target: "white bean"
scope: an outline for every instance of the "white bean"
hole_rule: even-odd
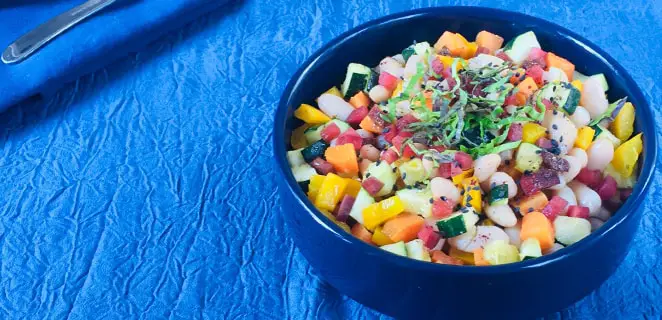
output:
[[[332,94],[328,94],[324,93],[317,100],[318,105],[320,110],[330,117],[334,117],[340,119],[338,120],[346,121],[348,117],[354,109],[354,107],[344,100],[344,99]]]
[[[501,157],[497,154],[488,154],[478,158],[474,163],[474,176],[481,182],[486,180],[493,174],[494,174],[501,163]]]
[[[585,108],[581,106],[577,106],[576,110],[575,111],[571,116],[570,118],[577,128],[581,128],[587,126],[590,122],[591,118],[589,113]]]
[[[424,168],[428,176],[432,178],[436,177],[435,173],[437,172],[435,165],[433,160],[432,160],[428,157],[423,157],[422,162]]]
[[[574,181],[569,184],[569,186],[573,191],[577,200],[578,205],[583,206],[588,208],[591,215],[595,215],[600,209],[602,202],[600,197],[595,191],[591,189],[587,186],[577,181]]]
[[[577,129],[573,122],[568,119],[563,112],[556,112],[556,115],[553,115],[551,120],[546,128],[549,132],[550,138],[557,141],[561,150],[561,154],[566,154],[573,146],[577,136]]]
[[[460,197],[460,193],[458,189],[451,180],[439,177],[436,177],[431,180],[430,185],[431,191],[434,198],[439,198],[443,196],[450,200],[454,203],[459,203]]]
[[[569,170],[566,172],[562,173],[564,180],[568,183],[574,179],[582,169],[580,160],[573,156],[565,155],[561,157],[569,162]]]
[[[553,82],[555,81],[568,82],[568,80],[567,76],[564,71],[558,68],[554,67],[550,67],[548,71],[544,71],[543,74],[543,80],[546,82]]]
[[[600,207],[598,211],[596,213],[592,214],[591,213],[591,217],[594,217],[599,219],[603,221],[607,221],[611,216],[611,212],[603,207]]]
[[[485,207],[487,217],[497,224],[504,227],[514,227],[517,223],[517,218],[511,208],[508,204],[502,204],[504,205],[490,206]]]
[[[402,77],[403,75],[404,70],[403,66],[400,62],[395,59],[390,57],[386,57],[380,62],[379,67],[379,72],[386,72],[398,78]]]
[[[511,149],[509,150],[503,151],[499,153],[499,155],[501,158],[502,162],[504,161],[511,160],[513,159],[514,153],[513,149]]]
[[[384,86],[380,85],[375,85],[369,92],[369,96],[371,100],[372,100],[376,103],[380,103],[385,101],[389,99],[390,95],[390,92]]]
[[[543,253],[545,255],[547,255],[553,253],[562,249],[565,248],[564,246],[558,243],[554,243],[552,247]]]
[[[591,118],[595,119],[596,118],[607,110],[609,104],[604,92],[601,82],[597,78],[591,77],[583,83],[580,103],[590,114]]]
[[[379,160],[380,156],[380,151],[376,148],[370,144],[366,144],[361,147],[360,151],[360,155],[363,159],[367,159],[372,161],[376,161]]]
[[[597,218],[591,217],[589,220],[591,224],[591,230],[592,232],[596,230],[601,227],[604,223],[605,222]]]
[[[591,170],[598,170],[602,171],[612,160],[614,156],[614,148],[613,143],[604,138],[593,142],[589,147],[587,151],[588,161],[587,168]]]
[[[511,199],[516,196],[518,190],[517,185],[512,177],[506,173],[502,172],[496,172],[490,176],[489,180],[489,187],[485,190],[491,190],[491,185],[495,185],[508,184],[508,198]]]
[[[396,116],[403,116],[412,112],[411,108],[411,104],[409,100],[404,100],[397,103],[396,104]]]
[[[567,212],[567,207],[570,205],[577,205],[577,202],[576,197],[572,189],[568,188],[570,187],[565,186],[565,187],[559,190],[554,191],[554,195],[559,197],[562,198],[568,202],[568,206],[567,206],[562,210],[562,214]]]
[[[514,245],[519,248],[521,243],[520,234],[521,228],[521,224],[518,222],[515,226],[511,227],[508,227],[504,228],[504,232],[507,234],[510,240],[510,244]]]
[[[405,64],[405,62],[404,58],[402,54],[396,54],[398,55],[394,55],[392,58],[400,64],[401,66]]]
[[[416,54],[414,54],[408,59],[405,66],[403,75],[405,79],[409,79],[410,78],[417,73],[418,63],[423,63],[422,58],[422,57]]]
[[[574,148],[567,154],[576,158],[580,161],[581,165],[581,168],[585,168],[588,163],[588,157],[587,152],[580,148]]]
[[[449,239],[449,244],[462,251],[468,252],[472,252],[477,249],[484,247],[489,242],[497,240],[502,240],[508,242],[510,238],[500,227],[494,226],[477,226],[476,228],[475,236],[468,232],[462,235]]]

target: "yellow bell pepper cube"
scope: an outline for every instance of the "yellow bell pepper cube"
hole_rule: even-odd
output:
[[[464,57],[465,59],[469,59],[475,56],[478,47],[476,43],[477,42],[469,42],[467,46],[466,54]]]
[[[464,192],[461,201],[461,205],[465,207],[471,207],[478,213],[482,213],[482,197],[481,190],[478,179],[475,177],[471,177],[463,180],[462,184]]]
[[[522,141],[531,144],[535,144],[538,139],[544,137],[546,134],[546,128],[538,124],[532,122],[528,122],[523,125],[522,132]]]
[[[314,202],[317,196],[319,190],[326,176],[320,175],[315,175],[311,176],[307,194],[309,199],[313,202]]]
[[[480,226],[493,226],[496,224],[493,221],[488,218],[484,220],[479,223]]]
[[[310,124],[303,124],[303,125],[293,130],[290,138],[290,142],[291,144],[293,149],[298,149],[307,147],[308,145],[307,141],[305,137],[305,130],[313,126]]]
[[[583,84],[581,80],[576,79],[571,82],[572,85],[581,92],[583,88]]]
[[[394,243],[391,239],[382,232],[382,227],[377,227],[374,232],[372,236],[372,242],[376,244],[377,246],[381,246],[390,244]]]
[[[356,198],[361,188],[361,182],[350,178],[346,178],[347,182],[348,182],[347,187],[345,191],[345,194],[352,196],[354,198]]]
[[[467,178],[473,176],[474,170],[472,169],[474,168],[463,171],[462,173],[452,177],[452,181],[458,188],[462,188],[462,182]]]
[[[404,211],[404,205],[398,196],[394,196],[370,205],[363,210],[364,225],[368,230],[373,231],[376,227],[393,218]]]
[[[318,209],[333,212],[337,204],[345,193],[349,180],[332,173],[327,174],[320,187],[315,200],[315,205]]]
[[[474,254],[472,253],[465,252],[457,249],[453,247],[451,247],[449,251],[449,256],[453,257],[460,260],[469,265],[474,265],[475,263],[474,258]]]
[[[438,55],[437,58],[441,61],[444,66],[444,68],[451,68],[452,66],[453,60],[454,62],[455,57],[450,56]],[[463,68],[462,64],[458,62],[457,67],[457,69],[458,71],[463,69]]]
[[[586,126],[587,127],[583,127],[578,130],[577,137],[575,141],[574,146],[580,148],[584,150],[587,150],[590,146],[592,142],[594,137],[595,131],[593,128]]]
[[[632,134],[634,130],[635,111],[634,107],[631,102],[626,102],[621,109],[611,124],[610,129],[613,134],[619,139],[623,141],[627,140]]]
[[[301,104],[299,108],[295,110],[294,115],[297,118],[303,121],[308,124],[324,124],[332,119],[329,117],[320,110],[310,105],[306,104]]]
[[[402,80],[398,80],[396,87],[393,91],[391,97],[392,98],[398,97],[401,94],[403,90],[403,82]]]
[[[640,133],[621,145],[615,150],[613,159],[611,163],[616,171],[618,171],[622,176],[626,178],[632,175],[640,154],[643,148],[642,134]]]
[[[343,98],[343,96],[341,92],[338,88],[334,86],[326,91],[325,94],[330,94],[335,95],[339,97]]]

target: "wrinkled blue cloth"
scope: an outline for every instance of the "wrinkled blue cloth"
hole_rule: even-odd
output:
[[[662,7],[658,1],[576,1],[565,5],[559,1],[529,2],[505,0],[426,1],[366,0],[253,0],[211,13],[134,54],[62,88],[50,100],[25,102],[0,115],[0,272],[0,318],[7,319],[347,319],[385,319],[389,318],[358,304],[323,282],[294,246],[283,225],[281,202],[277,193],[271,147],[273,114],[284,85],[302,62],[326,42],[357,24],[391,13],[423,6],[457,4],[507,8],[551,20],[587,37],[618,59],[637,81],[655,109],[658,126],[662,125],[660,75],[662,71]],[[630,253],[614,275],[596,291],[578,303],[546,318],[551,319],[655,319],[661,316],[662,219],[656,200],[662,198],[660,185],[653,182],[645,204],[647,209]]]
[[[18,64],[6,65],[0,62],[0,112],[11,105],[35,94],[50,94],[66,83],[74,80],[80,76],[99,69],[115,60],[139,49],[170,30],[177,28],[231,0],[184,0],[174,1],[152,0],[120,0],[61,35],[26,60]],[[2,0],[0,4],[0,53],[12,42],[39,25],[60,14],[84,2],[80,0]]]

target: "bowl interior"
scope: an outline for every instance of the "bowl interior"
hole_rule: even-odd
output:
[[[625,96],[636,106],[636,131],[644,133],[644,148],[643,159],[640,158],[640,176],[631,197],[611,219],[599,230],[591,234],[590,238],[594,238],[612,228],[632,211],[634,203],[638,203],[652,175],[656,154],[656,137],[650,107],[640,90],[623,68],[603,51],[583,38],[561,27],[543,20],[521,14],[494,9],[467,7],[443,7],[417,10],[389,16],[369,22],[345,33],[326,45],[310,58],[294,76],[285,90],[276,114],[274,141],[275,154],[279,165],[294,192],[304,200],[306,196],[298,187],[291,174],[285,157],[291,131],[302,123],[292,116],[294,109],[302,103],[312,103],[322,93],[333,86],[337,86],[343,81],[347,65],[351,62],[357,62],[373,67],[386,56],[394,55],[415,41],[428,41],[432,46],[444,30],[459,32],[471,40],[480,30],[486,30],[501,36],[507,41],[522,33],[533,30],[544,50],[554,52],[575,64],[577,71],[588,75],[604,73],[609,83],[608,97],[610,102]],[[322,218],[328,229],[332,229],[342,237],[352,238],[326,219]],[[309,203],[308,208],[315,211]]]

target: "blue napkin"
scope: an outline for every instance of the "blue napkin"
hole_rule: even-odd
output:
[[[80,76],[96,70],[125,55],[138,49],[167,32],[183,25],[231,0],[179,0],[175,1],[157,0],[120,0],[61,35],[39,50],[26,60],[18,64],[6,65],[0,62],[0,113],[12,105],[32,95],[52,93],[66,83],[74,80]],[[0,51],[4,51],[7,46],[19,37],[47,20],[84,2],[83,0],[8,0],[0,2]]]

